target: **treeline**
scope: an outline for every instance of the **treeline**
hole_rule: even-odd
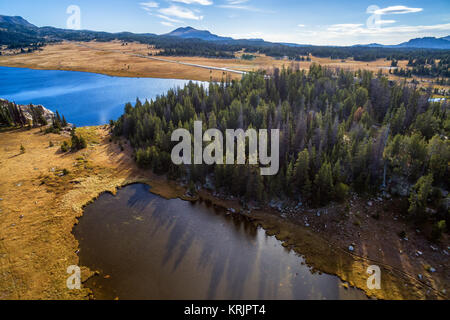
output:
[[[32,105],[22,106],[6,100],[0,100],[0,126],[9,127],[45,127],[45,133],[60,133],[61,130],[68,126],[68,123],[63,115],[61,116],[57,110],[55,114],[51,113],[46,115],[42,106],[38,105]]]
[[[409,48],[396,48],[374,47],[364,47],[360,46],[346,47],[307,46],[290,46],[273,44],[270,46],[250,45],[245,47],[247,51],[253,53],[257,52],[265,54],[269,56],[278,58],[287,57],[292,60],[298,59],[299,56],[307,56],[312,55],[317,57],[343,60],[351,58],[357,61],[364,61],[368,62],[380,59],[396,60],[425,59],[440,59],[448,57],[448,50],[415,49]]]
[[[322,205],[333,200],[338,201],[346,198],[350,190],[362,193],[380,191],[385,178],[388,185],[403,181],[412,186],[426,176],[434,188],[449,189],[450,176],[447,165],[450,160],[449,140],[450,126],[448,105],[428,102],[430,93],[424,93],[408,85],[389,82],[386,78],[367,71],[349,72],[329,70],[313,64],[308,72],[288,69],[276,70],[268,76],[262,73],[246,74],[241,81],[211,83],[207,86],[190,83],[183,88],[174,89],[150,102],[137,100],[135,105],[126,104],[124,113],[114,124],[113,134],[126,137],[134,148],[136,160],[140,166],[153,169],[156,173],[166,173],[173,179],[187,179],[193,183],[213,182],[214,189],[250,200],[266,201],[275,197],[292,199],[315,205]],[[218,128],[224,133],[226,129],[280,129],[280,172],[275,176],[261,176],[253,165],[187,165],[177,166],[172,164],[170,154],[175,143],[171,142],[171,133],[178,128],[184,128],[193,133],[193,123],[197,120],[203,121],[204,128]],[[422,203],[416,211],[425,210],[426,203]]]
[[[165,48],[156,55],[165,56],[197,56],[199,55],[203,57],[210,58],[216,58],[231,59],[235,58],[235,54],[231,52],[219,51],[212,49],[207,49],[209,48],[203,49],[200,54],[199,51],[193,43],[192,46],[180,48],[175,48],[171,49],[169,48]]]
[[[445,78],[450,78],[450,55],[445,55],[437,62],[434,58],[426,57],[420,57],[416,59],[410,58],[406,69],[401,68],[399,69],[394,69],[393,74],[404,77],[412,77],[413,75],[426,77],[437,78],[442,78],[441,81],[445,81]],[[395,60],[393,60],[394,65]]]
[[[46,128],[45,133],[53,133],[58,134],[62,131],[61,130],[68,126],[68,122],[66,120],[64,114],[62,117],[56,109],[56,114],[52,116],[52,121],[51,125]]]
[[[12,102],[2,100],[0,103],[0,126],[18,126],[22,127],[27,125],[42,126],[47,125],[47,121],[43,114],[43,110],[40,106],[29,105],[26,112],[18,105]]]

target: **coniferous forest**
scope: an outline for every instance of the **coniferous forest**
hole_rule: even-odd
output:
[[[440,214],[440,218],[448,219],[448,202],[445,198],[449,185],[450,144],[448,138],[450,131],[449,107],[447,103],[429,103],[430,93],[407,84],[389,81],[380,74],[376,75],[367,71],[350,72],[330,70],[313,64],[309,71],[288,69],[274,70],[271,74],[255,73],[245,75],[241,81],[224,81],[207,85],[190,83],[183,88],[171,90],[154,101],[136,101],[136,105],[126,104],[124,113],[116,122],[112,121],[114,135],[128,138],[134,150],[137,163],[142,167],[151,169],[160,174],[166,173],[171,179],[185,179],[192,183],[211,184],[213,189],[249,200],[264,202],[275,198],[290,199],[315,206],[324,205],[331,201],[343,201],[351,191],[369,195],[382,191],[409,198],[408,212],[414,217],[424,217],[430,198]],[[175,142],[171,142],[171,133],[179,127],[193,132],[193,124],[197,119],[203,122],[203,129],[218,128],[224,133],[226,129],[246,128],[263,129],[280,129],[280,170],[276,176],[261,176],[253,165],[172,165],[170,154]]]

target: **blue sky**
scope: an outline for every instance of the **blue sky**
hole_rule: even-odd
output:
[[[261,38],[270,41],[323,45],[347,45],[372,43],[395,44],[417,37],[432,36],[440,37],[450,35],[450,0],[420,0],[404,1],[354,0],[326,1],[280,0],[276,1],[260,0],[143,0],[139,1],[121,0],[52,0],[22,0],[18,1],[0,1],[0,15],[20,15],[35,25],[42,26],[47,25],[66,28],[69,15],[65,12],[70,5],[76,5],[80,7],[82,29],[114,32],[125,31],[162,34],[182,26],[190,26],[200,29],[206,29],[218,35],[240,38]]]

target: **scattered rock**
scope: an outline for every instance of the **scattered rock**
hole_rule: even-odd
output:
[[[395,177],[392,181],[391,192],[392,194],[397,195],[403,197],[405,197],[409,195],[411,185],[406,179],[399,177]]]
[[[430,267],[428,271],[431,273],[437,272],[436,271],[436,269],[432,267]]]
[[[22,219],[24,216],[25,215],[21,215],[20,214],[19,219]]]
[[[420,280],[424,279],[423,278],[422,274],[418,274],[418,279]]]
[[[228,208],[228,211],[232,213],[236,213],[236,210],[233,208]]]
[[[342,283],[342,287],[344,287],[346,289],[350,288],[349,287],[347,283]]]
[[[22,185],[22,183],[18,183],[17,186],[17,187],[21,187]]]
[[[368,201],[367,204],[370,208],[371,207],[373,206],[373,202],[372,201]]]
[[[354,250],[354,248],[351,244],[348,248],[349,251],[353,252]]]
[[[416,252],[416,256],[420,256],[424,253],[418,250]]]
[[[0,198],[0,201],[3,201],[3,198]]]
[[[447,190],[440,188],[439,189],[442,195],[442,197],[446,198],[449,194],[449,192]]]
[[[434,245],[430,245],[430,247],[433,251],[437,251],[438,249],[439,248],[432,246]]]

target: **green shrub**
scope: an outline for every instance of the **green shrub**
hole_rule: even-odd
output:
[[[61,146],[61,151],[64,152],[68,152],[70,147],[69,146],[69,145],[67,141],[64,141]]]
[[[335,194],[336,198],[338,201],[342,201],[346,199],[348,195],[349,191],[349,186],[343,183],[337,183],[335,187]]]
[[[442,220],[437,222],[433,225],[432,232],[432,240],[437,241],[441,239],[442,235],[446,230],[446,221],[444,220]]]

